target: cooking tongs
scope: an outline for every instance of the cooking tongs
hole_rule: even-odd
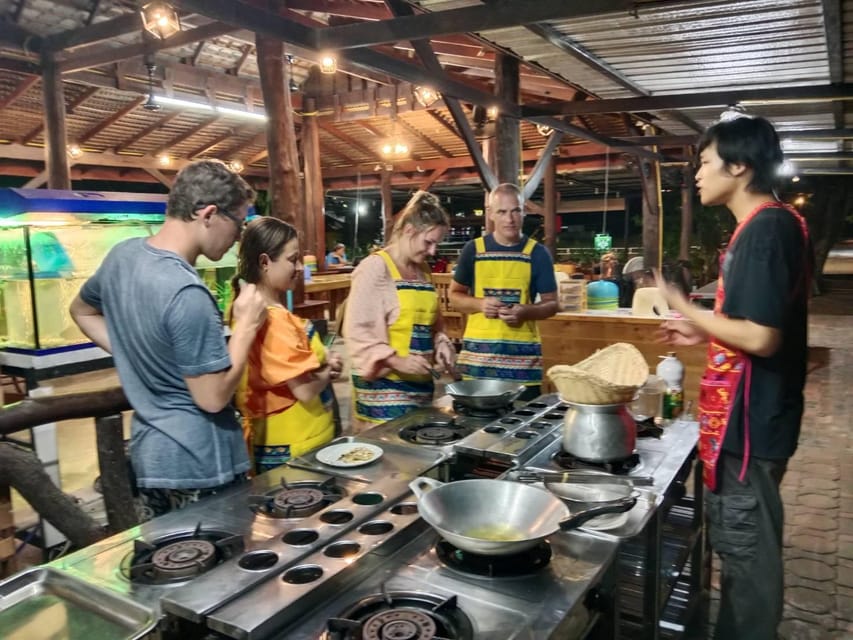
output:
[[[649,476],[619,476],[603,473],[586,473],[582,471],[569,471],[561,473],[546,473],[526,472],[515,476],[516,481],[527,483],[534,483],[538,482],[547,483],[601,484],[615,484],[631,486],[650,486],[654,484],[654,479]]]

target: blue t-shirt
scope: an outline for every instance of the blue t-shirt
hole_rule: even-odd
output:
[[[332,265],[345,264],[347,259],[345,253],[343,257],[339,257],[338,255],[331,251],[326,258],[326,265]]]
[[[194,403],[184,377],[218,372],[229,368],[231,364],[223,333],[222,319],[211,294],[191,265],[177,254],[152,247],[142,238],[134,238],[116,245],[93,276],[83,286],[80,292],[82,300],[103,313],[117,370],[125,393],[134,411],[131,439],[131,458],[138,486],[148,488],[206,488],[225,484],[249,469],[248,456],[235,410],[230,406],[217,413],[207,413]]]
[[[553,262],[549,253],[543,245],[536,243],[531,254],[531,272],[530,301],[535,300],[537,294],[552,293],[556,291],[557,287]],[[474,260],[476,253],[475,241],[471,240],[462,249],[455,269],[453,278],[458,283],[467,287],[472,295],[475,290],[474,273]],[[510,246],[501,245],[494,239],[492,233],[484,236],[485,250],[491,252],[507,251],[512,252],[522,252],[528,239],[523,236],[518,244]]]

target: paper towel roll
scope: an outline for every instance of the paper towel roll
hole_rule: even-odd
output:
[[[668,304],[656,287],[644,287],[636,290],[632,300],[632,315],[639,316],[662,316],[667,314],[669,310]]]

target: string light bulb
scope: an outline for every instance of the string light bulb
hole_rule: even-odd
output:
[[[76,143],[69,143],[66,148],[67,153],[70,158],[75,159],[79,158],[83,155],[83,151],[81,147]]]
[[[325,55],[321,57],[320,64],[320,71],[325,74],[334,74],[337,70],[337,66],[336,57],[329,55]]]
[[[233,172],[238,174],[243,172],[245,168],[244,163],[240,160],[235,158],[231,160],[226,163],[227,167]]]

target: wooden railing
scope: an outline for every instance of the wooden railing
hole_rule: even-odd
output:
[[[123,390],[117,387],[100,391],[34,398],[28,398],[0,409],[0,436],[5,436],[44,424],[91,417],[95,419],[98,459],[104,501],[110,532],[121,531],[137,524],[123,439],[122,412],[131,409]],[[9,442],[0,442],[0,486],[11,486],[18,490],[36,511],[58,529],[77,547],[85,546],[106,534],[69,498],[53,485],[33,452]]]

